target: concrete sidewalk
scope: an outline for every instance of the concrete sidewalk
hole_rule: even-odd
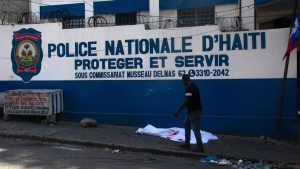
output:
[[[100,125],[96,128],[83,128],[76,122],[61,121],[55,125],[43,125],[37,122],[14,120],[7,122],[0,120],[0,136],[5,137],[29,139],[71,144],[75,144],[88,146],[109,148],[114,149],[135,151],[142,152],[155,153],[164,155],[183,156],[196,157],[198,158],[209,155],[216,155],[224,158],[245,159],[257,161],[261,160],[269,162],[279,162],[296,164],[300,165],[300,144],[296,142],[279,142],[272,140],[268,140],[260,138],[256,138],[232,136],[219,136],[219,140],[214,141],[204,144],[205,152],[204,154],[194,153],[188,150],[185,150],[178,147],[179,143],[153,136],[136,134],[137,127],[105,125]]]

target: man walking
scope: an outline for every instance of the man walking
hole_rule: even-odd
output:
[[[200,130],[199,125],[200,127],[200,116],[202,109],[200,94],[198,87],[192,82],[189,76],[190,75],[184,74],[182,77],[182,81],[186,87],[185,92],[185,98],[181,105],[174,114],[176,118],[182,110],[186,107],[188,109],[188,113],[186,119],[184,123],[185,133],[185,142],[181,147],[188,149],[190,149],[190,140],[191,130],[192,128],[197,142],[197,147],[196,151],[199,152],[204,152],[203,146],[201,138]]]

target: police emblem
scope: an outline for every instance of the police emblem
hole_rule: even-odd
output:
[[[11,54],[11,58],[13,70],[16,75],[22,78],[23,81],[27,83],[30,82],[31,78],[39,73],[41,69],[41,64],[43,56],[43,54],[41,46],[42,42],[41,37],[41,32],[37,31],[36,30],[31,28],[27,29],[21,29],[21,30],[14,32],[12,44],[13,46]]]

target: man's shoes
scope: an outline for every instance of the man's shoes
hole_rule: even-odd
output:
[[[178,146],[185,149],[190,149],[190,145],[188,144],[182,144]]]

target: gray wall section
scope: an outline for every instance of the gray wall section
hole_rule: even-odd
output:
[[[22,18],[23,14],[22,16],[23,13],[28,13],[29,11],[29,1],[18,1],[0,0],[0,24],[13,24],[18,23],[19,18]]]
[[[20,13],[24,12],[28,12],[29,10],[29,1],[15,1],[1,0],[0,3],[0,10],[1,12],[4,11]]]

